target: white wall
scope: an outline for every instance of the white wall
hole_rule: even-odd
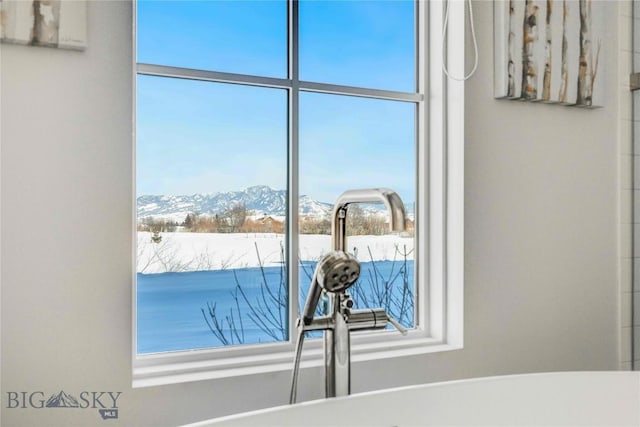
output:
[[[132,209],[131,4],[121,1],[89,2],[89,48],[81,52],[8,45],[1,46],[1,228],[2,426],[71,425],[172,425],[286,402],[288,392],[289,372],[141,389],[131,389],[131,271]],[[493,100],[492,93],[492,2],[474,2],[481,58],[478,73],[467,83],[466,122],[465,350],[355,365],[353,379],[355,391],[467,377],[539,371],[616,369],[618,365],[618,177],[617,122],[619,115],[617,81],[617,33],[612,31],[604,44],[608,93],[604,109],[590,110]],[[7,392],[44,391],[46,397],[61,390],[77,395],[82,391],[121,391],[118,420],[103,421],[95,409],[8,409]],[[300,394],[304,398],[321,397],[321,370],[303,371]],[[608,1],[610,19],[616,19],[617,3]]]
[[[633,70],[633,56],[640,53],[640,45],[634,48],[632,40],[632,29],[635,21],[636,31],[640,30],[640,19],[633,19],[633,3],[628,1],[622,3],[619,8],[618,45],[620,53],[618,60],[618,77],[620,83],[618,87],[619,123],[619,206],[619,244],[620,308],[620,369],[631,370],[633,355],[632,347],[633,303],[634,297],[633,280],[637,283],[640,278],[637,274],[632,274],[634,257],[632,230],[635,223],[640,222],[640,210],[634,207],[634,199],[640,202],[640,197],[635,197],[639,192],[634,189],[633,169],[634,159],[640,158],[638,151],[634,156],[634,148],[633,133],[634,123],[632,106],[633,102],[632,93],[637,97],[640,93],[629,91],[629,76]],[[637,324],[640,320],[636,314],[635,319]],[[636,359],[640,358],[640,354],[636,351]],[[634,256],[638,257],[640,253],[636,252]]]

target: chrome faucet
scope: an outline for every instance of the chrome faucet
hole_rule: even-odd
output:
[[[334,250],[346,251],[346,216],[348,205],[354,203],[383,203],[386,207],[390,215],[390,231],[399,232],[405,231],[405,208],[401,198],[395,191],[385,188],[374,188],[372,189],[361,189],[347,190],[339,196],[333,210],[332,221],[332,245]]]
[[[390,323],[405,335],[407,330],[391,317],[381,308],[352,310],[353,301],[346,291],[357,279],[360,273],[360,266],[357,260],[346,252],[346,219],[348,206],[353,203],[384,203],[390,215],[390,231],[404,231],[406,215],[403,202],[397,193],[392,190],[383,188],[349,190],[340,195],[333,209],[332,224],[332,241],[333,251],[327,254],[318,264],[314,273],[302,316],[298,320],[298,335],[291,387],[290,404],[295,402],[300,359],[305,332],[315,330],[324,330],[325,397],[343,396],[350,394],[350,330],[363,330],[384,329]],[[330,303],[328,314],[318,317],[313,317],[322,292],[328,293]]]

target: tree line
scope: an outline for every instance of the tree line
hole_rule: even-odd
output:
[[[138,231],[145,231],[157,234],[163,232],[173,232],[177,231],[203,233],[284,233],[286,228],[286,222],[270,216],[252,219],[250,210],[243,204],[236,204],[218,214],[207,214],[189,213],[181,223],[165,219],[146,217],[139,220],[137,227]],[[388,225],[384,216],[368,214],[357,205],[350,205],[347,217],[347,234],[352,235],[382,235],[388,233]],[[331,220],[327,218],[301,216],[299,223],[299,233],[304,234],[331,234]],[[408,220],[407,227],[409,231],[413,229],[413,223]]]

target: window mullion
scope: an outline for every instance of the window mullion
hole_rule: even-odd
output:
[[[298,0],[289,0],[288,5],[288,59],[289,77],[291,85],[289,91],[289,102],[288,119],[289,123],[288,178],[288,213],[287,228],[288,234],[287,238],[288,246],[287,257],[288,261],[289,297],[289,340],[293,341],[296,335],[292,331],[298,315],[299,275],[298,261],[299,253],[299,166],[299,56]]]
[[[297,83],[299,88],[304,91],[340,95],[345,95],[378,99],[413,102],[421,102],[424,98],[423,93],[411,92],[400,92],[396,91],[339,85],[315,82],[302,81]]]
[[[194,80],[247,85],[263,87],[286,89],[290,87],[290,81],[287,79],[240,74],[206,70],[194,69],[155,64],[137,63],[136,68],[138,75],[147,75],[151,76],[179,78]]]

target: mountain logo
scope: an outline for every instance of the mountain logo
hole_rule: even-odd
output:
[[[54,394],[47,400],[46,405],[47,408],[79,408],[80,405],[77,399],[71,395],[67,394],[63,391],[61,391],[57,394]]]
[[[43,391],[9,391],[2,394],[6,396],[6,406],[2,405],[8,409],[49,409],[60,408],[83,409],[97,409],[100,416],[103,420],[118,419],[119,415],[118,400],[121,396],[123,392],[101,391],[82,391],[74,396],[61,390],[60,392],[53,394],[47,399],[44,398],[48,394]]]

